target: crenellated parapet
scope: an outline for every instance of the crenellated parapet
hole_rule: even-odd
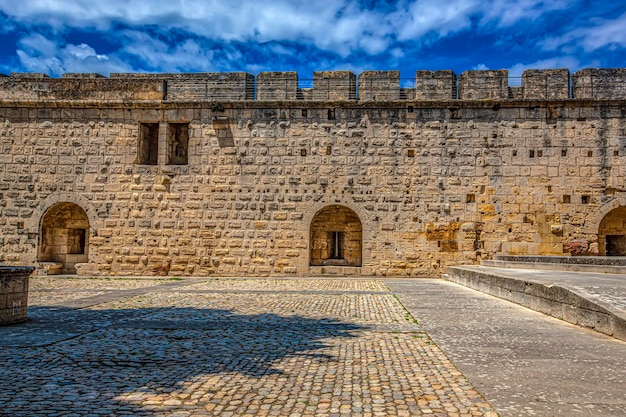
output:
[[[14,73],[10,76],[0,75],[0,100],[99,100],[103,101],[126,100],[187,101],[359,101],[446,101],[451,100],[496,101],[593,99],[610,100],[626,98],[626,68],[611,69],[584,69],[572,74],[566,69],[525,70],[521,77],[510,78],[507,70],[469,70],[458,75],[450,70],[430,71],[418,70],[413,79],[401,79],[399,71],[365,71],[357,75],[349,71],[315,71],[312,79],[299,79],[297,72],[261,72],[256,76],[243,72],[205,73],[113,73],[108,77],[92,73],[68,73],[59,78],[53,78],[41,73]]]

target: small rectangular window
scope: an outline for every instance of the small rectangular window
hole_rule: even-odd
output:
[[[535,156],[535,151],[533,150],[529,150],[529,156],[530,158],[534,158]]]
[[[543,151],[542,150],[538,150],[537,152],[537,156],[540,157],[544,156],[543,155]]]
[[[589,204],[590,202],[590,196],[588,195],[583,195],[581,198],[582,205],[583,204]]]
[[[571,196],[569,195],[563,195],[563,203],[570,203],[571,201]]]
[[[329,254],[329,259],[344,259],[343,247],[344,245],[344,232],[334,231],[330,231],[332,232],[328,232]]]
[[[328,120],[335,120],[335,109],[328,109]]]
[[[587,156],[590,157],[594,156],[593,155],[593,150],[592,152],[591,150],[587,152]]]
[[[168,164],[173,165],[185,165],[188,163],[189,131],[189,123],[170,123],[168,126],[168,136],[167,140],[168,146]]]
[[[327,146],[326,149],[326,155],[331,155],[332,153],[332,146]]]
[[[415,150],[411,149],[410,148],[407,152],[407,156],[410,157],[414,157],[415,155]]]
[[[467,194],[466,197],[466,203],[474,203],[475,201],[475,195],[473,194]]]
[[[138,154],[137,161],[138,164],[149,165],[158,165],[158,149],[159,127],[159,123],[140,123],[139,132]]]
[[[561,156],[565,157],[566,155],[567,157],[567,151],[566,149],[562,149],[561,152]]]

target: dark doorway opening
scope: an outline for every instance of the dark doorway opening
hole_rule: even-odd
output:
[[[626,256],[626,235],[606,235],[606,256]]]

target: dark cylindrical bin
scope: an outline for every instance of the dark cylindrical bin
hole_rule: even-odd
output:
[[[28,266],[0,266],[0,325],[12,324],[22,322],[27,320],[29,277],[35,268]]]

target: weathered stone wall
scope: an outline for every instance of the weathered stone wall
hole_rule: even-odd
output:
[[[343,100],[333,101],[297,100],[116,100],[33,99],[0,100],[0,263],[31,264],[51,262],[41,254],[43,218],[61,204],[72,203],[83,209],[89,221],[85,262],[74,265],[79,274],[108,275],[277,275],[315,272],[311,252],[327,243],[314,244],[310,227],[326,207],[341,206],[358,216],[362,229],[360,274],[420,276],[442,273],[448,265],[475,263],[496,253],[525,254],[599,254],[598,225],[588,227],[605,206],[624,199],[625,181],[626,126],[623,100],[489,99],[483,94],[479,100]],[[188,128],[187,164],[170,165],[172,140],[178,130],[172,126]],[[156,129],[148,146],[158,155],[155,162],[137,163],[144,130]],[[158,84],[146,76],[136,76],[136,82]],[[496,84],[498,98],[502,92],[499,72]],[[349,232],[337,226],[329,232]],[[449,92],[449,84],[442,82],[440,88]],[[168,74],[158,77],[169,84]],[[351,240],[349,251],[358,246]]]

